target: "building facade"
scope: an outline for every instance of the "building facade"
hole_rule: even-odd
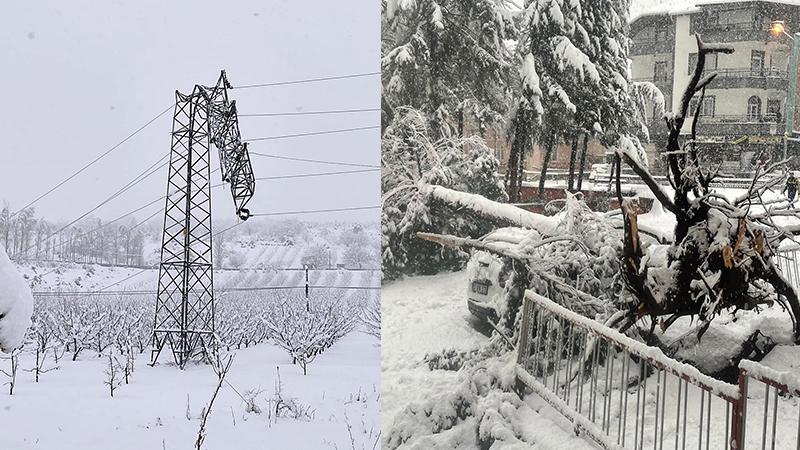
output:
[[[678,112],[683,91],[688,84],[697,62],[696,32],[707,43],[725,43],[734,47],[734,53],[714,55],[707,59],[705,71],[719,74],[706,90],[706,95],[698,109],[699,95],[693,98],[682,133],[689,134],[694,113],[698,111],[697,139],[700,149],[709,160],[721,164],[725,172],[749,171],[759,154],[764,152],[774,160],[783,156],[787,95],[790,81],[788,72],[792,43],[788,36],[773,37],[769,31],[773,20],[783,20],[789,33],[800,31],[800,1],[775,0],[743,1],[700,1],[691,9],[645,14],[632,20],[630,53],[632,78],[636,81],[652,81],[664,94],[667,111]],[[663,162],[657,155],[666,142],[666,125],[649,111],[651,122],[651,160],[657,168]],[[789,140],[788,153],[797,154],[797,147]],[[799,129],[796,112],[794,129]]]

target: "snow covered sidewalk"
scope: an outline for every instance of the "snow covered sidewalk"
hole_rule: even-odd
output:
[[[456,448],[460,449],[479,448],[476,433],[464,431],[475,430],[477,418],[471,417],[464,419],[462,427],[453,426],[435,435],[415,434],[414,425],[403,422],[409,416],[403,412],[416,409],[432,397],[454,393],[462,383],[458,372],[453,370],[430,370],[424,360],[425,355],[447,349],[463,352],[475,349],[488,342],[488,338],[473,328],[474,321],[466,306],[467,272],[413,277],[387,284],[382,291],[383,319],[382,325],[383,343],[381,375],[382,391],[381,411],[384,446],[388,437],[400,428],[413,436],[402,444],[400,448]],[[510,422],[520,440],[534,444],[534,448],[553,449],[569,446],[574,450],[597,448],[591,444],[575,436],[569,423],[537,396],[530,396],[525,399],[523,406],[515,410]]]

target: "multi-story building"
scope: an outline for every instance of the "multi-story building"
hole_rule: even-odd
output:
[[[747,1],[703,0],[695,3],[694,8],[646,13],[631,21],[631,46],[630,51],[632,78],[638,81],[652,81],[664,93],[667,111],[678,112],[682,94],[697,63],[696,32],[707,43],[727,43],[734,48],[734,53],[714,55],[707,59],[705,71],[716,71],[719,75],[708,87],[698,114],[697,138],[703,152],[730,172],[750,170],[755,157],[764,151],[774,159],[783,155],[787,96],[790,82],[788,72],[792,42],[786,35],[775,37],[770,33],[771,23],[777,20],[784,21],[788,32],[800,31],[800,0],[753,0]],[[651,123],[652,143],[649,147],[650,159],[658,165],[658,150],[665,145],[666,125],[656,117]],[[689,115],[693,117],[699,95],[691,103]],[[692,119],[687,119],[682,133],[690,132]],[[789,139],[789,153],[797,153],[794,143]],[[799,129],[796,112],[794,130]]]

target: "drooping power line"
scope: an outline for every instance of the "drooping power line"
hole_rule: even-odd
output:
[[[255,152],[250,152],[250,156],[257,156],[278,159],[324,164],[332,165],[349,166],[358,167],[381,168],[377,165],[364,164],[347,162],[343,162],[324,160],[313,159],[293,157],[278,155]]]
[[[286,179],[303,178],[316,177],[338,175],[349,174],[362,173],[375,172],[381,170],[377,168],[371,168],[369,169],[364,169],[341,171],[325,172],[315,173],[301,174],[289,175],[277,176],[261,177],[255,179],[257,180],[271,180]]]
[[[381,129],[380,125],[373,126],[369,126],[340,129],[317,131],[293,134],[288,134],[272,136],[244,139],[241,141],[245,142],[249,142],[273,140],[319,135],[343,133],[350,132],[374,129]]]
[[[233,86],[232,89],[243,89],[265,87],[298,84],[318,82],[337,80],[374,76],[382,74],[378,71],[376,72],[371,72],[351,74],[335,76],[322,77],[288,81],[274,82],[251,84],[247,85]]]

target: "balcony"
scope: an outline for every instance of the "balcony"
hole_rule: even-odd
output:
[[[745,115],[725,115],[703,116],[700,117],[697,128],[698,135],[715,136],[739,136],[743,135],[762,136],[772,135],[777,136],[782,136],[785,128],[784,116],[777,114],[764,114],[759,116]],[[690,123],[689,119],[686,123]]]
[[[705,42],[732,42],[755,41],[763,41],[769,38],[769,24],[756,23],[752,22],[722,23],[697,23],[693,20],[690,27],[690,34],[697,32],[701,34]]]
[[[727,69],[711,69],[705,72],[715,72],[718,74],[716,78],[708,88],[713,89],[748,88],[761,89],[773,89],[786,91],[788,88],[788,75],[786,71],[773,68],[763,68],[759,69],[743,68]]]
[[[669,35],[667,39],[659,40],[654,38],[634,40],[630,48],[629,53],[630,56],[657,54],[670,54],[673,52],[674,36]]]

